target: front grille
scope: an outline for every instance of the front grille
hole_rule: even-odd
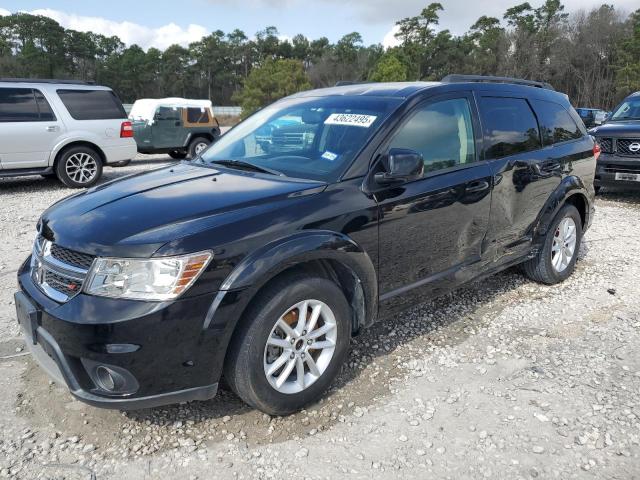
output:
[[[608,164],[603,168],[606,173],[640,173],[640,165],[624,164]]]
[[[603,153],[613,153],[613,142],[612,138],[598,138],[597,141],[600,146]]]
[[[62,303],[67,301],[79,293],[82,289],[83,284],[93,260],[93,256],[74,251],[55,244],[39,236],[35,240],[31,263],[31,276],[34,282],[43,293],[54,300]]]
[[[636,156],[640,157],[640,139],[618,139],[616,143],[616,150],[619,155],[630,156]]]
[[[94,256],[74,251],[55,244],[51,244],[51,255],[56,259],[64,263],[88,270],[93,262]]]
[[[48,270],[44,275],[44,282],[50,287],[57,291],[62,293],[68,297],[73,297],[79,292],[82,286],[82,282]]]

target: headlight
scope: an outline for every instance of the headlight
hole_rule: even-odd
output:
[[[85,292],[93,295],[118,298],[161,301],[175,299],[192,285],[209,263],[212,257],[211,252],[201,252],[190,255],[144,259],[97,258],[93,264],[85,288]]]

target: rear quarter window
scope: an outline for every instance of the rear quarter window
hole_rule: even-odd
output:
[[[119,119],[126,119],[127,115],[120,101],[113,91],[107,90],[85,90],[61,89],[56,91],[72,118],[76,120],[96,120]]]
[[[582,130],[577,122],[573,119],[571,114],[561,105],[554,102],[534,99],[532,103],[538,117],[539,121],[544,145],[551,145],[568,141],[579,139],[586,133]]]
[[[541,145],[540,135],[536,118],[527,100],[521,98],[499,97],[482,97],[480,104],[480,109],[483,127],[485,147],[485,157],[489,159],[505,157],[539,149]]]
[[[187,107],[187,122],[195,124],[206,124],[210,123],[210,119],[208,109],[204,108],[199,108]]]

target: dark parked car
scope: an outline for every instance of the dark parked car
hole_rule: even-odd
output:
[[[599,109],[589,108],[576,108],[576,111],[582,120],[584,124],[587,128],[591,128],[595,126],[601,125],[605,121],[607,116],[607,112],[603,110]]]
[[[94,406],[131,409],[213,397],[222,378],[246,403],[271,414],[286,414],[317,400],[342,368],[352,335],[406,307],[444,293],[474,279],[520,263],[530,278],[550,285],[563,281],[573,273],[581,240],[593,217],[595,145],[565,96],[537,83],[510,79],[451,76],[441,82],[352,85],[298,93],[266,107],[231,130],[193,162],[184,162],[102,185],[57,203],[42,214],[32,254],[18,271],[20,291],[15,295],[18,317],[35,358],[77,398]],[[254,137],[284,117],[295,117],[314,134],[312,143],[265,153]]]
[[[603,186],[610,186],[630,188],[640,188],[640,92],[636,92],[624,99],[622,103],[613,110],[611,115],[604,124],[589,131],[597,139],[602,152],[598,162],[595,183],[597,191]]]

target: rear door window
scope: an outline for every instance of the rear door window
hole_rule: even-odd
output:
[[[126,119],[127,115],[118,97],[111,90],[59,89],[57,92],[72,118],[76,120],[95,120],[118,119]]]
[[[49,103],[44,96],[39,90],[34,90],[34,94],[38,107],[39,113],[39,117],[40,121],[55,121],[56,118],[53,112]]]
[[[583,133],[568,111],[562,105],[552,102],[541,100],[532,100],[532,103],[538,117],[544,146],[579,139],[583,136]],[[593,116],[593,111],[588,112]]]
[[[33,89],[28,88],[0,88],[0,122],[29,122],[40,121],[40,116]]]
[[[536,118],[527,100],[521,98],[499,97],[482,97],[480,104],[480,110],[483,124],[485,147],[485,158],[490,159],[500,158],[535,150],[541,148],[541,140]]]

